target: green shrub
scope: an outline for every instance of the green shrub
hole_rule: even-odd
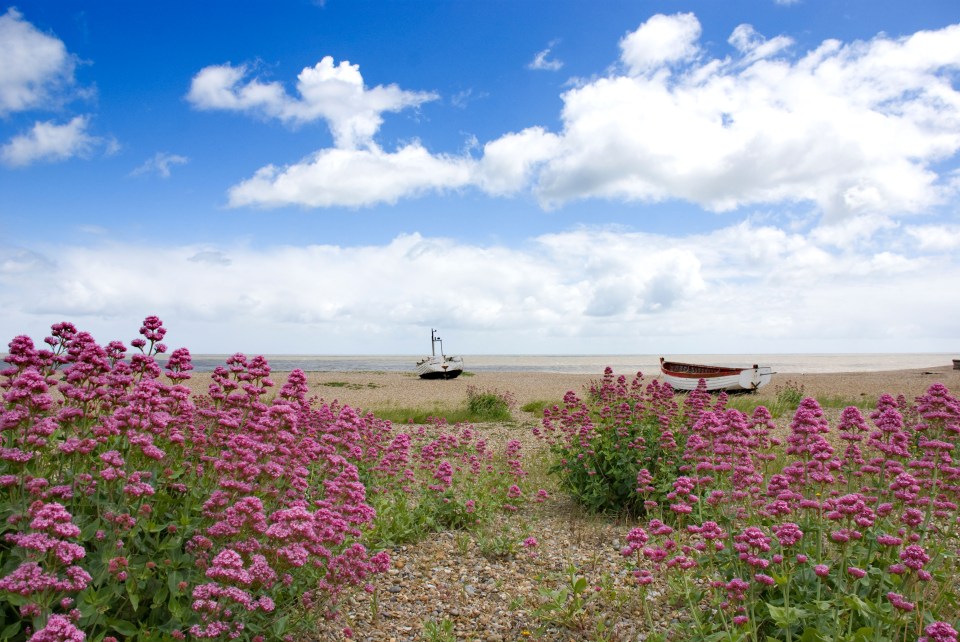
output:
[[[476,417],[475,421],[508,421],[512,419],[511,410],[515,405],[515,401],[511,393],[507,392],[502,393],[496,390],[481,390],[469,385],[467,389],[467,407],[472,416]]]
[[[624,376],[615,377],[608,367],[602,380],[591,385],[585,402],[571,392],[567,393],[563,407],[545,410],[542,430],[534,427],[534,433],[548,442],[553,462],[548,472],[558,476],[563,489],[588,511],[599,513],[623,513],[636,515],[645,513],[644,503],[649,499],[657,499],[670,490],[668,485],[677,475],[686,434],[683,428],[685,422],[709,401],[709,394],[697,390],[686,396],[682,414],[670,389],[654,381],[645,388],[639,374],[629,386]],[[651,490],[643,494],[637,492],[640,470],[652,480]]]

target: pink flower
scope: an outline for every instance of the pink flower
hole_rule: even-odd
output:
[[[919,638],[918,642],[957,642],[958,638],[958,633],[949,623],[941,621],[930,623],[924,630],[925,636]]]
[[[769,552],[771,539],[760,528],[754,527],[748,527],[739,535],[733,539],[747,549],[752,549],[764,552]]]
[[[74,626],[66,617],[56,614],[52,614],[49,618],[45,627],[39,630],[30,637],[30,642],[83,642],[86,638],[85,634]]]
[[[649,537],[644,529],[638,527],[631,530],[627,536],[627,546],[623,548],[622,553],[625,556],[629,556],[642,549],[649,539]]]
[[[900,553],[900,558],[907,567],[913,570],[919,570],[931,559],[922,547],[918,545],[909,545]]]
[[[893,607],[901,611],[908,612],[913,611],[916,605],[908,601],[900,594],[893,592],[888,592],[887,597]]]
[[[773,531],[779,542],[782,547],[787,547],[792,546],[800,541],[804,534],[797,524],[788,522],[774,528]]]
[[[763,574],[758,573],[754,575],[754,579],[759,583],[768,586],[775,586],[776,582],[773,577]]]
[[[634,576],[637,584],[641,586],[645,586],[651,584],[654,578],[653,577],[649,570],[642,569],[640,570],[634,571]]]
[[[866,576],[866,572],[862,569],[855,567],[850,567],[847,569],[847,573],[856,579],[860,579]]]
[[[820,577],[827,577],[830,571],[829,566],[823,564],[815,565],[814,570],[815,574]]]

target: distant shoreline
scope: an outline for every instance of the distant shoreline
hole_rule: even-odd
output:
[[[720,365],[765,365],[782,375],[883,372],[922,369],[952,368],[952,359],[960,358],[960,353],[835,353],[783,354],[664,354],[669,360]],[[600,376],[608,365],[619,374],[635,375],[638,371],[652,377],[659,373],[659,355],[463,355],[465,370],[471,373],[533,373]],[[287,372],[298,369],[311,373],[342,373],[379,372],[412,373],[418,355],[269,355],[263,355],[273,372]],[[212,372],[216,367],[225,365],[229,354],[191,354],[194,373]],[[248,360],[260,355],[244,353]],[[158,360],[163,364],[167,355],[161,355]]]

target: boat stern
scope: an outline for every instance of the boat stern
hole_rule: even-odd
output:
[[[742,370],[739,376],[739,386],[744,390],[756,390],[770,383],[773,373],[771,368],[766,366],[762,367],[754,364],[752,368],[746,368]]]

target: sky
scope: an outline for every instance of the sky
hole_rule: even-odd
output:
[[[102,341],[134,339],[145,316],[160,316],[168,330],[166,344],[200,354],[423,354],[436,327],[449,354],[603,354],[957,352],[960,348],[960,13],[955,0],[731,0],[577,0],[306,0],[133,3],[117,0],[42,2],[0,3],[0,349],[18,334],[42,341],[52,324],[67,320]]]

